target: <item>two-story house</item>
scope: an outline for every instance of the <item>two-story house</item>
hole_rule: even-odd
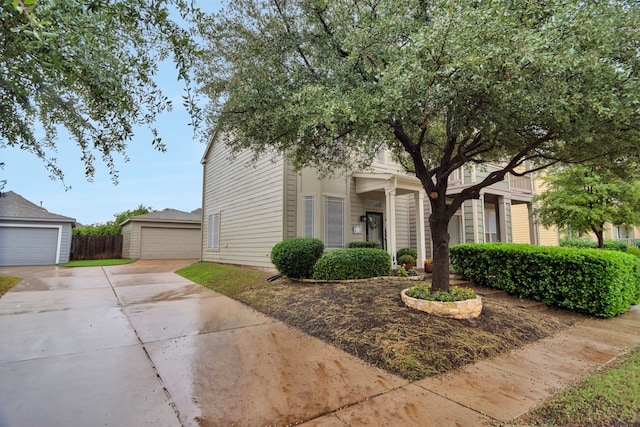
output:
[[[202,158],[203,170],[203,235],[201,259],[205,261],[273,268],[269,251],[278,242],[289,237],[315,237],[323,241],[327,250],[344,248],[352,241],[376,241],[393,256],[400,247],[415,247],[418,252],[418,264],[432,253],[428,218],[431,206],[417,177],[408,175],[384,150],[380,152],[369,169],[343,177],[321,178],[317,172],[309,168],[296,172],[290,164],[280,157],[260,159],[254,163],[250,152],[231,153],[229,148],[214,136],[208,145]],[[531,178],[509,179],[485,189],[480,200],[468,200],[450,222],[451,244],[463,242],[507,241],[522,241],[537,243],[536,228],[530,219],[531,201],[535,189]],[[453,194],[479,180],[489,171],[485,168],[469,167],[451,176],[449,194]],[[516,232],[514,211],[518,220],[527,224],[519,224]]]

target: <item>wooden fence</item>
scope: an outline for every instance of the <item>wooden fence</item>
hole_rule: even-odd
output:
[[[103,259],[122,258],[122,249],[123,235],[72,235],[70,260],[88,260]]]

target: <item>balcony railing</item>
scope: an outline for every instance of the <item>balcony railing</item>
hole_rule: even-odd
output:
[[[531,176],[521,176],[523,177],[515,176],[509,176],[509,187],[511,191],[516,193],[533,194],[533,182]]]

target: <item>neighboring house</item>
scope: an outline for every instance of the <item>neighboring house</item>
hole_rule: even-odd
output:
[[[418,252],[418,264],[432,253],[428,220],[430,205],[422,185],[416,177],[405,174],[400,165],[392,161],[388,153],[381,151],[368,170],[354,173],[347,177],[322,178],[313,170],[308,168],[298,172],[282,158],[263,157],[251,164],[252,152],[235,153],[232,161],[230,149],[214,136],[203,155],[203,236],[201,260],[271,268],[270,251],[277,242],[290,237],[316,237],[323,241],[327,250],[347,247],[350,241],[376,241],[393,256],[400,247],[415,247]],[[481,199],[467,201],[450,223],[451,244],[464,242],[513,241],[511,208],[522,203],[530,213],[534,187],[531,178],[506,180],[482,191]],[[490,167],[472,167],[458,171],[451,177],[449,194],[454,194],[483,178],[490,171]],[[532,233],[534,227],[527,217],[525,229]]]
[[[49,212],[44,208],[33,203],[10,190],[0,197],[0,266],[38,265],[49,265],[69,262],[72,230],[75,223],[75,219]]]
[[[123,258],[146,259],[187,259],[200,257],[202,211],[199,209],[189,212],[172,209],[166,209],[161,211],[153,212],[132,217],[122,223],[123,247],[122,254]]]

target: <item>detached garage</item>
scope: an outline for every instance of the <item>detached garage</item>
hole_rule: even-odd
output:
[[[132,217],[122,223],[123,245],[123,257],[141,259],[175,259],[200,258],[201,226],[201,209],[190,212],[186,212],[173,209],[165,209],[165,210]]]
[[[75,223],[75,219],[52,213],[9,190],[0,197],[0,266],[45,265],[64,263],[69,262],[72,228]]]

